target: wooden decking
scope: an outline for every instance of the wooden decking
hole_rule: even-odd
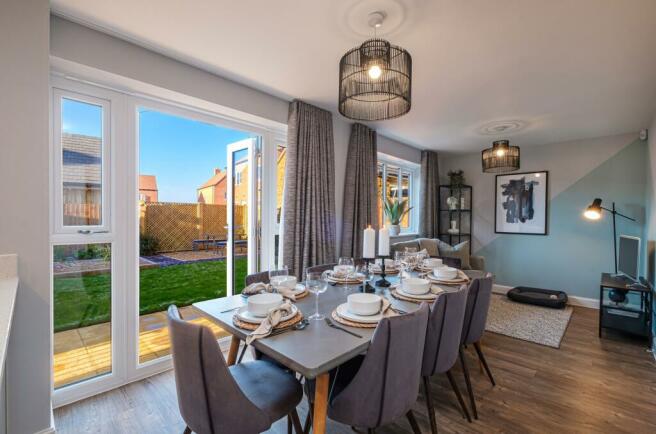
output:
[[[618,336],[601,339],[597,338],[597,311],[577,307],[559,350],[488,332],[484,339],[484,350],[498,385],[493,388],[483,372],[476,368],[475,356],[468,355],[480,419],[469,424],[462,418],[447,380],[438,376],[432,379],[432,394],[436,409],[439,433],[656,433],[656,365],[644,342],[634,342]],[[170,371],[55,410],[55,424],[58,433],[182,433],[185,426],[179,414],[173,375]],[[422,432],[430,433],[424,398],[422,391],[414,407]],[[379,434],[412,432],[404,418],[377,430]],[[328,420],[328,433],[353,434],[351,428]],[[282,420],[272,426],[270,433],[286,433],[286,422]],[[461,373],[456,366],[454,375],[464,391]],[[301,419],[305,417],[307,407],[304,400],[299,409]]]
[[[86,327],[61,332],[54,334],[54,352],[53,371],[55,388],[70,384],[111,372],[111,329],[110,322]],[[164,312],[140,316],[139,356],[142,363],[170,354],[168,329],[166,325],[166,316]],[[225,332],[213,323],[201,317],[189,307],[181,308],[182,317],[193,322],[206,325],[213,329],[218,338],[224,336]]]

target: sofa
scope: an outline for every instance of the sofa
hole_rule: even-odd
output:
[[[485,276],[485,258],[481,256],[469,255],[469,248],[468,241],[455,246],[452,246],[438,239],[422,238],[417,239],[394,243],[390,247],[392,257],[396,251],[403,251],[407,248],[414,248],[420,251],[425,249],[430,257],[449,258],[454,258],[460,262],[460,268],[472,278]]]

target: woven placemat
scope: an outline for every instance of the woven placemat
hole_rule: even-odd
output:
[[[415,303],[429,302],[430,303],[434,301],[436,299],[438,294],[432,294],[436,296],[435,297],[431,299],[419,299],[406,296],[399,293],[398,293],[396,289],[390,289],[390,294],[395,298],[400,300],[407,301]]]
[[[386,275],[389,276],[395,275],[399,274],[400,270],[396,269],[397,270],[386,270]],[[382,274],[382,270],[374,270],[373,273],[377,275],[378,275]]]
[[[236,314],[234,314],[232,320],[234,325],[240,328],[253,331],[257,329],[260,324],[256,324],[247,322],[240,320]],[[282,328],[294,325],[301,321],[303,319],[303,315],[299,310],[295,316],[288,320],[283,322],[279,323],[274,329]]]

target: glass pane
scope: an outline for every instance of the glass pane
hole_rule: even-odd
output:
[[[55,389],[112,372],[111,333],[111,244],[58,245],[53,247],[53,314],[54,348],[53,372]]]
[[[244,286],[244,282],[247,269],[248,229],[248,220],[249,214],[248,205],[249,183],[249,174],[251,163],[248,157],[248,149],[242,149],[233,153],[233,166],[232,170],[233,176],[233,217],[232,215],[234,240],[233,249],[234,264],[233,277],[233,289],[235,294],[239,294]]]
[[[379,227],[382,227],[385,223],[383,212],[383,204],[382,200],[383,190],[383,166],[380,162],[377,165],[377,212]]]
[[[399,168],[387,165],[386,168],[386,172],[385,195],[386,199],[390,200],[399,199],[398,184],[398,174]]]
[[[410,174],[407,172],[402,172],[401,181],[401,196],[402,200],[408,201],[408,208],[413,205],[410,202]],[[410,213],[407,213],[403,218],[400,225],[402,229],[406,229],[410,227]]]
[[[63,226],[90,226],[102,224],[102,160],[103,138],[103,108],[97,105],[65,98],[61,100],[61,124],[63,211]]]
[[[180,308],[183,318],[210,327],[217,337],[225,336],[225,332],[213,323],[199,316],[190,305],[196,302],[225,296],[227,292],[227,165],[229,144],[250,137],[247,133],[147,109],[139,108],[139,197],[137,202],[140,218],[139,333],[139,362],[143,363],[170,354],[169,341],[165,310],[173,303]],[[235,281],[245,282],[246,258],[237,258],[237,268],[244,271],[235,277]]]
[[[277,151],[276,178],[277,179],[276,190],[276,220],[275,243],[275,263],[279,267],[284,264],[279,264],[279,250],[281,246],[280,231],[281,227],[280,226],[282,215],[283,196],[285,176],[286,158],[287,160],[286,147],[284,144],[277,144]]]

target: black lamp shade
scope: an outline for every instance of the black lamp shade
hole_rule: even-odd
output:
[[[482,151],[482,170],[486,173],[498,173],[509,172],[517,170],[520,168],[520,148],[517,146],[510,146],[508,140],[499,140],[493,142],[493,147]]]
[[[390,119],[399,117],[409,112],[411,105],[412,60],[410,55],[407,51],[400,47],[392,45],[384,39],[375,38],[366,41],[360,46],[350,50],[340,59],[339,76],[339,112],[347,118],[364,121],[373,121]]]

